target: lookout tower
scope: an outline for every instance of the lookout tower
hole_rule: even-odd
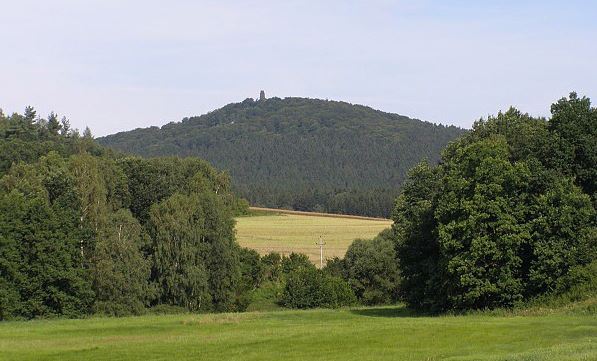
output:
[[[262,90],[261,89],[259,99],[260,101],[264,101],[266,99],[265,92],[266,91]]]

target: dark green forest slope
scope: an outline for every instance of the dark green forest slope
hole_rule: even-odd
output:
[[[254,205],[375,216],[389,216],[393,202],[409,168],[425,158],[432,162],[438,161],[440,150],[449,142],[465,131],[452,126],[438,125],[343,102],[301,98],[271,98],[257,101],[247,99],[198,117],[184,118],[182,122],[119,133],[98,139],[101,144],[123,151],[147,157],[168,155],[195,156],[205,159],[218,168],[229,170],[236,191]]]

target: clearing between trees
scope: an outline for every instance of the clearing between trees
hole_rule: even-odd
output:
[[[288,211],[256,208],[252,212],[259,211],[258,215],[237,217],[236,234],[238,243],[243,247],[254,249],[262,255],[272,252],[277,252],[284,255],[292,253],[305,253],[313,263],[319,264],[320,258],[320,249],[316,243],[321,239],[325,242],[324,251],[324,260],[336,257],[343,257],[350,244],[356,239],[370,239],[391,226],[392,220],[347,216],[336,216],[328,214]]]

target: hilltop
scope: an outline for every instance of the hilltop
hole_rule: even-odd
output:
[[[234,103],[200,116],[185,118],[180,122],[123,132],[97,139],[101,144],[122,151],[147,157],[171,155],[184,156],[197,156],[230,173],[235,190],[254,205],[278,208],[374,216],[389,216],[395,196],[409,168],[425,158],[435,163],[439,158],[440,150],[449,142],[464,132],[461,128],[434,124],[345,102],[303,98],[274,98],[255,100],[250,98],[238,103]]]

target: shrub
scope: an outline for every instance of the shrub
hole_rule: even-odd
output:
[[[149,314],[160,315],[182,314],[190,312],[185,308],[183,307],[166,304],[159,304],[150,308],[148,311]]]
[[[288,257],[283,257],[281,263],[281,269],[283,274],[287,275],[297,270],[304,268],[316,268],[313,264],[309,259],[307,255],[300,253],[296,253],[292,252]]]
[[[584,266],[578,266],[571,268],[567,274],[558,280],[557,293],[572,292],[578,294],[582,298],[597,295],[597,261],[594,261],[589,264]]]
[[[339,277],[343,278],[344,276],[345,268],[345,264],[344,259],[342,259],[338,257],[333,257],[335,258],[329,259],[326,261],[326,265],[324,266],[323,271],[327,274],[331,276]]]
[[[276,252],[272,252],[262,257],[261,258],[261,262],[263,269],[264,275],[263,273],[264,280],[274,281],[279,279],[281,274],[281,266],[282,258],[280,254]]]
[[[344,275],[348,283],[359,300],[366,305],[385,304],[395,302],[398,298],[399,273],[393,241],[380,237],[378,237],[373,240],[355,240],[348,249],[344,261]]]
[[[240,248],[239,254],[241,269],[241,283],[243,288],[249,290],[257,288],[261,283],[264,277],[264,266],[257,251],[246,248]]]
[[[346,282],[342,278],[330,276],[319,270],[314,267],[306,267],[292,271],[288,276],[286,284],[281,300],[281,304],[286,307],[304,309],[308,308],[325,307],[333,308],[350,305],[356,303],[356,297]]]

